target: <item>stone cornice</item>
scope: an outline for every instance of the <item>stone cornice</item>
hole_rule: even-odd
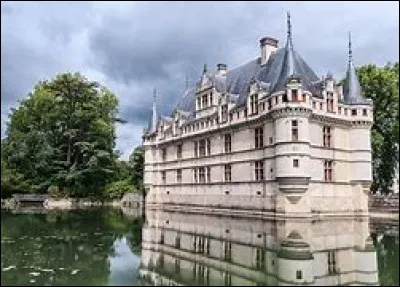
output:
[[[273,119],[274,119],[291,116],[299,116],[303,117],[305,116],[309,117],[311,115],[312,111],[311,109],[303,106],[295,107],[289,107],[285,106],[287,107],[282,107],[277,109],[273,109],[271,112],[271,115]]]
[[[358,153],[363,152],[370,153],[372,150],[348,150],[336,148],[331,148],[320,146],[312,145],[307,142],[279,142],[268,146],[264,146],[264,148],[256,149],[252,148],[252,149],[241,150],[237,151],[233,151],[230,153],[221,153],[213,154],[201,157],[191,157],[158,162],[149,163],[145,163],[145,166],[164,165],[171,164],[175,164],[187,162],[192,162],[196,160],[206,160],[207,162],[214,158],[227,156],[232,157],[236,156],[238,154],[257,152],[261,151],[263,153],[268,152],[268,149],[272,150],[276,146],[280,145],[293,144],[305,144],[309,145],[312,149],[318,149],[326,151],[338,152],[351,153]],[[322,158],[313,156],[309,154],[296,152],[297,153],[286,153],[281,155],[289,155],[298,156],[296,155],[310,156],[310,158],[319,159],[324,159]],[[269,159],[277,157],[275,155],[270,157],[266,156],[261,159]],[[244,162],[248,162],[252,160],[242,160],[240,161],[236,161],[237,163]],[[335,159],[337,161],[343,161],[345,160]],[[348,162],[355,162],[353,161],[347,161]]]
[[[313,113],[311,114],[310,121],[312,122],[324,124],[328,123],[348,127],[350,126],[350,121],[346,119],[339,118],[330,116],[323,114],[324,115]]]
[[[275,108],[265,113],[262,113],[255,116],[248,115],[245,120],[236,121],[222,123],[218,123],[198,131],[171,137],[152,143],[147,142],[146,145],[155,145],[162,146],[165,144],[187,140],[198,137],[199,138],[225,132],[228,130],[233,130],[237,128],[247,127],[255,123],[264,123],[279,118],[286,117],[299,116],[303,117],[305,116],[309,117],[311,122],[323,124],[331,124],[344,127],[360,128],[371,127],[373,123],[371,120],[351,119],[346,119],[338,117],[334,117],[327,114],[315,114],[311,108],[302,106],[294,107],[285,106],[283,107]],[[194,124],[200,121],[207,121],[207,116],[203,119],[195,119],[189,124]],[[216,114],[210,116],[211,121],[215,118]]]
[[[279,183],[277,179],[265,179],[261,181],[252,180],[242,181],[232,181],[228,182],[222,181],[216,181],[200,183],[195,183],[187,182],[177,183],[155,184],[151,184],[151,186],[156,187],[166,188],[171,187],[169,188],[176,187],[188,187],[199,186],[201,187],[213,185],[218,185],[231,186],[227,188],[234,188],[240,185],[247,185],[251,184],[254,185],[258,185],[261,189],[263,184],[270,184],[274,183],[278,184]],[[345,185],[345,186],[352,185],[356,185],[360,183],[351,181],[331,181],[327,182],[323,180],[311,179],[311,177],[308,181],[309,184],[314,184]],[[228,194],[222,193],[218,195],[224,196],[222,195],[231,196],[236,196],[233,194]],[[275,191],[271,193],[267,193],[266,196],[270,196],[275,195]],[[258,195],[258,197],[263,197],[262,195]],[[176,193],[175,195],[182,194],[180,193]],[[365,182],[370,183],[370,180]]]

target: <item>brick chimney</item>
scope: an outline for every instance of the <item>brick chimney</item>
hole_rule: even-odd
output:
[[[261,65],[265,65],[270,57],[272,53],[276,51],[278,47],[278,40],[270,37],[263,37],[264,38],[260,39],[261,57]]]

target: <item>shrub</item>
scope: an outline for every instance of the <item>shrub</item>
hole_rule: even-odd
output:
[[[126,193],[133,192],[133,186],[132,184],[129,180],[125,179],[126,180],[121,180],[117,181],[107,184],[104,190],[104,196],[110,199],[120,199]]]

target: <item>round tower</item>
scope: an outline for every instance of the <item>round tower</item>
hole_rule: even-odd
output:
[[[298,232],[292,231],[286,239],[281,243],[280,248],[277,254],[277,272],[278,280],[286,284],[300,285],[312,285],[314,281],[313,268],[313,256],[310,249],[310,245],[304,241]]]

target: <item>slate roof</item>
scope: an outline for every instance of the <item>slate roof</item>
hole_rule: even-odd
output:
[[[286,86],[287,81],[290,76],[296,76],[300,78],[302,84],[306,89],[311,91],[315,90],[316,84],[320,80],[299,54],[295,51],[291,45],[287,44],[286,46],[276,51],[264,66],[261,65],[261,60],[259,57],[248,62],[234,69],[228,71],[226,76],[221,76],[216,73],[207,75],[212,79],[214,86],[218,92],[226,92],[239,96],[236,105],[238,107],[242,106],[246,101],[249,84],[252,79],[269,88],[269,94],[284,90]],[[189,88],[184,94],[176,107],[180,109],[193,112],[195,111],[195,88]]]
[[[312,93],[313,97],[322,98],[322,93],[324,81],[318,78],[314,72],[300,55],[293,47],[291,36],[290,20],[288,17],[288,33],[286,45],[273,53],[269,58],[265,65],[261,65],[261,58],[259,57],[248,62],[236,68],[227,71],[225,77],[217,72],[213,73],[208,72],[205,65],[201,80],[211,81],[214,86],[219,93],[229,93],[232,101],[236,103],[235,108],[239,108],[245,105],[248,94],[248,89],[251,81],[255,81],[267,90],[267,97],[274,93],[285,90],[288,79],[292,77],[299,78],[303,88]],[[353,63],[351,59],[351,43],[349,40],[349,54],[350,56],[348,69],[343,89],[344,96],[342,101],[347,104],[367,104],[362,92]],[[187,89],[179,100],[176,109],[186,112],[185,117],[188,121],[194,118],[196,106],[196,87],[192,87]]]
[[[350,59],[348,68],[345,79],[343,88],[344,102],[351,105],[361,105],[368,104],[368,103],[364,97],[358,78],[356,72],[354,65],[351,59]]]

